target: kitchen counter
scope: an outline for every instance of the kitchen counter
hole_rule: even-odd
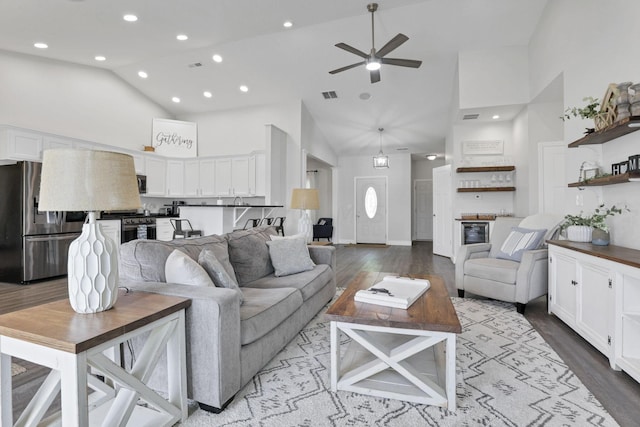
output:
[[[203,236],[215,234],[219,235],[230,232],[236,229],[242,229],[249,219],[261,219],[266,217],[285,216],[286,212],[282,209],[284,205],[235,205],[231,204],[223,205],[204,205],[187,204],[179,206],[180,210],[180,218],[189,220],[193,228],[197,230],[201,230]]]

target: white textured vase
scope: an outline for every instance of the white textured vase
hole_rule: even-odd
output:
[[[571,241],[578,242],[592,242],[592,228],[589,226],[568,226],[567,229],[567,239]]]
[[[116,302],[118,295],[118,267],[117,248],[112,239],[103,234],[98,223],[91,222],[84,225],[80,236],[70,244],[68,256],[68,288],[70,303],[72,307],[76,312],[84,314],[100,312],[110,309]]]
[[[313,238],[313,226],[310,218],[306,210],[302,210],[300,218],[298,222],[298,234],[302,234],[306,236],[307,243],[312,242]]]

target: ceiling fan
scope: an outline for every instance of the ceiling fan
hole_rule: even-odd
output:
[[[376,52],[375,46],[374,33],[374,14],[378,7],[378,3],[372,3],[367,5],[367,10],[371,12],[372,42],[372,48],[369,55],[351,46],[344,43],[338,43],[335,46],[361,57],[364,61],[353,64],[330,71],[329,74],[335,74],[364,64],[370,72],[371,83],[375,83],[380,81],[380,69],[382,64],[393,65],[414,68],[419,68],[422,62],[418,60],[385,58],[386,55],[397,48],[409,39],[406,35],[399,33]]]

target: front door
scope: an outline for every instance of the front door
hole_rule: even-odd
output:
[[[386,177],[355,177],[356,191],[356,243],[381,244],[385,244],[387,237],[387,222],[386,218],[387,208]]]
[[[433,240],[433,181],[429,179],[417,179],[414,183],[414,220],[415,240]]]

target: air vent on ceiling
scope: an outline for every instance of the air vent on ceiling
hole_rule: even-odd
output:
[[[324,99],[335,99],[338,97],[335,91],[325,91],[327,92],[322,92],[322,97],[323,95]]]
[[[200,62],[197,62],[189,64],[188,65],[189,68],[194,68],[201,67],[204,65]]]
[[[479,115],[480,114],[466,114],[463,116],[463,120],[471,120],[478,119]]]
[[[398,151],[408,151],[408,147],[399,147],[395,149]]]

